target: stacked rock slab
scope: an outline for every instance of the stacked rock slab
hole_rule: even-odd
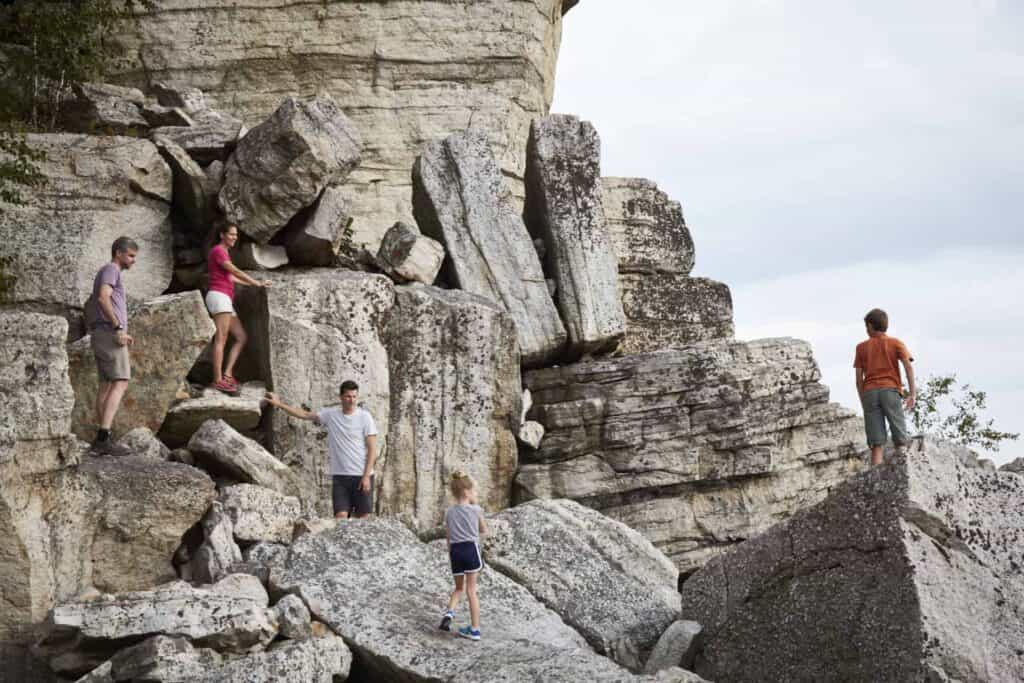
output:
[[[343,243],[350,220],[349,212],[342,188],[338,186],[328,186],[323,191],[315,204],[297,215],[285,229],[283,238],[289,262],[297,265],[318,266],[332,266]]]
[[[441,525],[449,496],[447,488],[450,475],[456,468],[468,473],[476,480],[481,505],[492,511],[508,507],[517,464],[517,448],[513,431],[520,415],[521,382],[515,328],[512,318],[493,302],[467,293],[418,285],[396,287],[396,301],[387,333],[390,377],[391,407],[387,457],[383,467],[380,503],[381,513],[402,514],[415,519],[420,530]]]
[[[726,546],[748,538],[801,507],[816,502],[859,466],[855,456],[861,439],[858,421],[851,413],[831,403],[808,344],[790,338],[745,343],[733,341],[703,342],[682,348],[527,372],[524,380],[534,400],[533,416],[545,426],[546,434],[538,450],[520,452],[522,463],[517,478],[517,498],[571,498],[638,529],[688,573]]]
[[[366,145],[363,164],[349,179],[354,239],[374,254],[385,231],[398,220],[411,221],[409,169],[424,143],[474,125],[490,131],[492,144],[517,196],[522,197],[523,153],[530,119],[547,113],[553,93],[555,65],[560,41],[563,0],[516,2],[493,0],[456,4],[443,0],[360,3],[338,2],[311,4],[305,0],[225,6],[220,0],[180,0],[141,11],[118,37],[134,60],[122,79],[143,88],[159,79],[193,85],[204,91],[211,106],[237,113],[251,126],[259,123],[288,95],[332,94],[358,129]],[[194,49],[196,35],[203,35],[203,50]]]
[[[160,295],[170,282],[172,269],[171,232],[169,217],[172,186],[171,171],[152,142],[132,138],[58,134],[27,135],[28,146],[47,154],[46,160],[37,163],[46,182],[29,192],[23,192],[24,206],[3,206],[0,216],[0,295],[3,303],[27,309],[63,314],[81,307],[91,293],[96,271],[111,260],[110,248],[117,236],[130,235],[140,247],[136,266],[122,274],[129,301],[135,303]],[[73,327],[71,336],[77,339],[83,332]]]
[[[158,431],[190,369],[202,352],[214,332],[214,327],[198,290],[156,297],[131,311],[127,327],[134,340],[130,353],[132,378],[112,426],[112,430],[117,436],[137,427],[145,427],[154,432]],[[95,404],[99,381],[90,339],[88,335],[68,346],[71,382],[75,392],[75,409],[73,415],[73,431],[81,439],[91,441],[95,434],[96,423]]]
[[[386,454],[390,397],[388,359],[384,338],[394,299],[394,286],[386,276],[317,268],[303,271],[276,271],[263,275],[273,283],[270,288],[245,293],[236,301],[240,314],[250,327],[250,348],[259,360],[261,377],[284,401],[313,411],[338,403],[340,381],[353,378],[360,386],[359,404],[372,414],[378,429],[378,449],[381,462]],[[311,422],[288,417],[283,411],[273,410],[270,417],[269,441],[272,452],[295,471],[299,482],[299,495],[307,511],[316,508],[322,514],[331,516],[330,480],[327,476],[327,443],[325,430]]]
[[[939,441],[914,441],[908,452],[841,485],[824,501],[712,561],[682,586],[684,612],[705,626],[705,642],[696,664],[698,672],[715,680],[861,680],[1006,681],[1024,679],[1024,579],[1021,570],[1021,549],[1024,538],[1024,476],[963,466],[953,448]]]
[[[526,214],[531,233],[544,239],[546,250],[546,271],[555,279],[557,286],[557,303],[567,330],[570,350],[575,356],[614,349],[625,332],[625,319],[617,276],[617,264],[605,220],[600,172],[600,140],[592,124],[572,116],[555,115],[532,121],[527,152],[527,183]]]
[[[525,225],[516,208],[484,134],[477,130],[470,130],[427,145],[413,167],[413,200],[417,221],[423,233],[443,243],[447,251],[443,276],[454,286],[497,302],[509,312],[516,324],[523,365],[538,366],[555,358],[565,344],[566,333],[546,287],[543,272]]]
[[[705,278],[689,277],[694,264],[694,246],[679,203],[672,200],[651,181],[637,178],[606,178],[602,179],[604,207],[608,229],[618,260],[619,282],[627,324],[626,335],[617,349],[623,353],[636,353],[680,346],[699,341],[732,337],[734,333],[731,296],[727,285]]]

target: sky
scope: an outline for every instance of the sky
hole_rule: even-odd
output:
[[[724,281],[732,288],[738,339],[791,336],[810,341],[833,399],[860,412],[852,368],[853,347],[864,338],[863,315],[877,305],[890,314],[890,334],[901,338],[915,354],[918,378],[951,373],[988,394],[987,416],[1003,431],[1024,432],[1024,268],[1024,220],[1020,205],[1024,175],[1024,3],[1017,0],[654,0],[583,0],[565,18],[552,112],[575,114],[594,123],[601,136],[603,175],[649,177],[681,204],[696,245],[696,274]],[[1002,463],[1024,455],[1024,439],[981,454]]]

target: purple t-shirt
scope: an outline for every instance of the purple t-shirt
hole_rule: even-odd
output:
[[[93,295],[97,311],[96,320],[96,326],[104,326],[110,329],[119,323],[127,330],[127,310],[125,290],[122,281],[120,268],[113,263],[107,263],[98,272],[94,280]],[[101,286],[105,284],[111,286],[112,290],[111,302],[114,312],[118,319],[117,321],[108,321],[105,316],[99,304],[99,295]]]

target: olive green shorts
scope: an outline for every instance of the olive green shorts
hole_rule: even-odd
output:
[[[91,345],[96,361],[99,378],[101,382],[108,382],[131,379],[131,372],[128,347],[119,345],[116,339],[116,332],[104,327],[95,327],[91,333]]]
[[[901,396],[898,390],[891,388],[866,390],[861,397],[864,416],[866,437],[869,447],[884,445],[887,440],[887,423],[894,445],[908,444],[910,440],[906,425]]]

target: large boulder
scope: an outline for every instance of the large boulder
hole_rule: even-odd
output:
[[[546,287],[541,266],[526,229],[491,151],[486,137],[480,130],[470,130],[427,145],[413,167],[414,208],[417,221],[423,233],[443,243],[447,251],[443,274],[451,284],[469,292],[491,299],[505,308],[515,321],[524,365],[540,365],[555,358],[565,344],[566,334]]]
[[[116,35],[131,59],[123,68],[122,80],[146,89],[159,80],[186,82],[203,90],[210,107],[232,110],[251,127],[263,121],[288,93],[334,92],[365,141],[362,166],[354,171],[345,189],[350,199],[354,242],[376,254],[382,236],[397,220],[412,221],[408,171],[424,143],[472,126],[490,131],[492,145],[515,196],[522,197],[523,155],[530,119],[547,113],[553,94],[555,68],[561,33],[563,0],[538,0],[526,3],[491,0],[454,4],[447,0],[428,0],[414,6],[395,2],[309,4],[308,0],[283,0],[271,3],[237,3],[229,8],[209,0],[189,0],[143,9]],[[195,49],[195,36],[203,35],[203,50]]]
[[[694,243],[683,216],[681,204],[671,199],[650,180],[636,178],[603,177],[601,181],[603,205],[608,232],[614,247],[620,272],[675,273],[688,276],[694,265],[695,259]]]
[[[208,387],[203,389],[198,396],[178,401],[168,410],[160,428],[159,436],[165,443],[174,448],[186,445],[199,428],[209,420],[221,420],[235,430],[244,434],[249,434],[256,430],[261,420],[265,387],[262,382],[244,382],[237,395],[232,396]]]
[[[128,301],[134,304],[162,294],[171,280],[172,268],[170,210],[172,174],[155,146],[147,140],[67,134],[29,134],[25,140],[33,148],[46,154],[46,160],[37,163],[46,182],[23,195],[24,206],[4,205],[0,215],[0,274],[3,303],[62,313],[72,309],[80,309],[91,293],[96,271],[111,259],[110,246],[119,235],[132,237],[140,246],[137,263],[123,275]],[[82,335],[72,330],[74,338]]]
[[[394,286],[386,276],[322,269],[303,271],[275,271],[264,276],[272,281],[272,287],[244,293],[236,302],[244,319],[255,321],[249,347],[258,359],[261,376],[284,401],[313,411],[338,402],[340,382],[353,378],[360,386],[360,404],[372,414],[377,426],[380,464],[386,456],[390,397],[388,359],[384,339],[390,313],[394,303]],[[269,423],[269,447],[282,462],[292,467],[299,479],[299,493],[281,492],[299,496],[307,510],[317,509],[321,515],[332,516],[330,481],[327,472],[326,430],[312,422],[291,418],[281,410],[271,409]]]
[[[226,161],[243,133],[243,126],[241,121],[231,116],[210,116],[202,120],[193,122],[189,125],[163,126],[151,129],[151,135],[154,139],[159,138],[170,140],[183,149],[200,164],[207,164]]]
[[[320,266],[333,266],[344,244],[351,219],[348,205],[344,196],[344,190],[339,186],[329,186],[324,189],[316,203],[308,209],[299,213],[288,225],[283,234],[283,240],[289,262],[297,265]]]
[[[210,507],[202,521],[203,540],[191,559],[191,574],[193,579],[201,583],[214,583],[229,574],[232,566],[242,561],[242,553],[234,538],[234,529],[232,518],[225,512],[224,507],[219,501],[215,501]]]
[[[696,661],[696,671],[715,680],[870,680],[1005,681],[1024,679],[1024,613],[1024,575],[1021,571],[1020,548],[1024,533],[1024,479],[1016,475],[963,466],[954,450],[942,442],[915,440],[907,452],[837,487],[826,500],[715,559],[682,586],[683,613],[705,625],[705,644]]]
[[[432,285],[443,263],[445,252],[444,247],[438,242],[421,234],[415,227],[399,222],[386,233],[376,256],[376,264],[395,281],[399,283],[416,281],[428,285]]]
[[[265,244],[302,209],[312,204],[326,186],[341,183],[359,163],[362,143],[357,129],[327,94],[308,99],[287,98],[267,121],[254,128],[241,140],[226,166],[225,184],[220,193],[220,205],[228,220],[237,224],[240,230],[258,242]]]
[[[533,417],[546,427],[544,439],[537,450],[521,450],[516,496],[521,500],[536,498],[573,498],[635,528],[676,561],[681,570],[690,571],[716,552],[763,530],[800,508],[818,501],[859,466],[858,450],[862,441],[861,423],[852,413],[830,403],[808,344],[790,338],[745,343],[730,341],[706,342],[684,348],[527,372],[524,379],[534,398]]]
[[[216,203],[219,187],[218,178],[211,178],[186,150],[165,135],[156,135],[152,139],[173,172],[173,206],[185,220],[193,236],[199,239],[205,238],[209,232],[216,214],[217,207]]]
[[[240,484],[223,488],[220,499],[225,511],[233,523],[233,534],[238,540],[249,543],[259,542],[278,543],[291,543],[293,528],[301,513],[299,500],[292,496],[286,496],[266,488],[249,484]]]
[[[617,348],[623,354],[643,353],[668,348],[679,348],[695,342],[717,339],[728,339],[734,336],[733,310],[731,294],[728,286],[714,280],[672,273],[653,273],[619,272],[623,311],[626,316],[626,335]]]
[[[680,603],[677,589],[678,571],[671,561],[636,531],[597,512],[568,500],[545,500],[530,502],[502,512],[488,520],[490,531],[485,546],[484,558],[491,567],[510,576],[582,634],[595,649],[634,671],[639,670],[661,635],[680,615]]]
[[[205,347],[215,330],[199,291],[190,292],[160,296],[130,310],[128,329],[135,342],[130,349],[132,378],[112,426],[113,434],[118,435],[137,427],[145,427],[154,432],[158,431],[190,369]],[[82,439],[93,440],[96,426],[95,403],[99,381],[94,357],[88,335],[69,345],[70,372],[76,400],[72,430]]]
[[[523,588],[496,571],[485,570],[480,576],[480,591],[484,598],[483,640],[468,646],[453,634],[437,630],[437,622],[452,586],[444,540],[426,545],[396,519],[378,518],[339,525],[329,533],[304,536],[293,545],[286,569],[272,572],[272,589],[298,595],[308,605],[313,617],[328,624],[353,650],[366,680],[445,681],[543,680],[633,681],[635,677],[589,648],[583,638]]]
[[[287,495],[294,495],[298,487],[295,476],[289,467],[263,448],[259,443],[240,434],[223,420],[208,420],[197,430],[188,443],[188,450],[208,469],[244,483],[251,483]]]
[[[72,85],[72,93],[61,106],[62,125],[64,130],[89,134],[126,135],[135,136],[147,130],[149,125],[140,108],[144,101],[144,94],[138,89],[100,83],[77,83]]]
[[[532,121],[527,152],[527,189],[526,214],[531,233],[544,239],[547,257],[547,271],[557,282],[557,303],[568,333],[570,349],[575,355],[613,349],[625,333],[626,324],[617,277],[617,261],[605,219],[600,171],[600,140],[592,124],[572,116],[554,115]]]
[[[380,510],[384,513],[406,515],[416,520],[418,528],[425,530],[442,524],[449,494],[447,486],[451,472],[458,468],[472,475],[477,482],[481,505],[492,511],[508,507],[517,464],[517,451],[514,433],[520,414],[521,381],[514,323],[509,315],[492,302],[464,292],[414,285],[395,288],[396,302],[387,333],[391,390],[391,406],[388,446],[380,490]]]

